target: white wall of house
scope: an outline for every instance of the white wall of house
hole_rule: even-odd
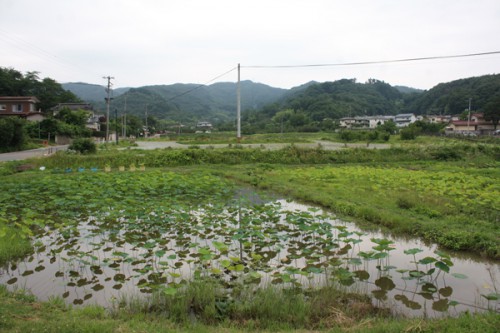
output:
[[[395,122],[397,127],[405,127],[410,125],[410,124],[415,122],[417,118],[416,117],[414,114],[399,114],[395,116],[394,121]]]

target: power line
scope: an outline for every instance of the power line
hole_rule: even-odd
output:
[[[240,66],[243,68],[252,68],[256,69],[261,68],[265,69],[268,68],[296,68],[319,67],[330,67],[353,66],[362,65],[381,64],[392,63],[411,62],[429,60],[447,59],[458,58],[474,57],[479,56],[500,54],[500,51],[490,51],[492,52],[473,53],[456,55],[434,56],[426,57],[410,58],[390,60],[369,61],[359,62],[333,63],[317,64],[295,65],[252,65]]]
[[[60,66],[64,66],[73,70],[77,70],[80,72],[92,72],[92,69],[81,66],[71,62],[66,59],[62,58],[51,53],[33,43],[30,42],[10,32],[8,32],[0,28],[0,39],[18,49],[26,53],[37,57],[43,60],[48,61],[55,64]]]
[[[208,85],[210,83],[230,73],[237,69],[237,67],[234,67],[229,70],[217,76],[210,80],[191,89],[179,94],[172,97],[166,100],[166,102],[168,102],[185,95],[190,93],[196,90]]]

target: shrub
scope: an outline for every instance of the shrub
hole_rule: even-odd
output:
[[[73,141],[73,142],[69,147],[69,149],[76,151],[82,154],[91,154],[96,153],[97,149],[96,145],[91,139],[87,138],[78,138]]]
[[[401,140],[415,140],[418,134],[418,131],[414,128],[409,127],[401,130],[400,131],[400,136]]]
[[[402,196],[403,197],[399,197],[396,202],[397,206],[402,209],[411,209],[415,207],[415,202],[411,198]]]

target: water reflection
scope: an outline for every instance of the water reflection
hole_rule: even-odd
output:
[[[39,232],[34,254],[22,261],[9,264],[0,271],[0,283],[29,289],[42,300],[57,295],[76,305],[92,302],[107,306],[124,295],[148,294],[156,292],[172,295],[195,276],[208,275],[218,277],[228,290],[237,283],[255,289],[268,284],[288,287],[313,288],[331,284],[372,295],[378,305],[392,308],[396,312],[416,316],[499,308],[495,278],[500,272],[499,265],[492,262],[452,257],[417,240],[391,239],[380,233],[364,233],[353,225],[325,215],[320,210],[280,199],[273,204],[265,204],[254,199],[250,208],[209,205],[197,210],[187,210],[181,207],[146,213],[139,216],[103,214],[64,228],[47,227]]]

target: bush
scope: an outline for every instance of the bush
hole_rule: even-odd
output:
[[[76,151],[82,154],[91,154],[96,153],[97,149],[96,145],[91,139],[87,138],[78,138],[73,141],[73,142],[69,147],[69,149]]]
[[[415,140],[418,135],[418,130],[414,128],[409,127],[400,130],[400,139],[403,140]]]
[[[22,149],[26,142],[26,134],[25,127],[26,121],[15,117],[5,117],[5,119],[0,119],[0,152],[5,152],[17,150]]]

